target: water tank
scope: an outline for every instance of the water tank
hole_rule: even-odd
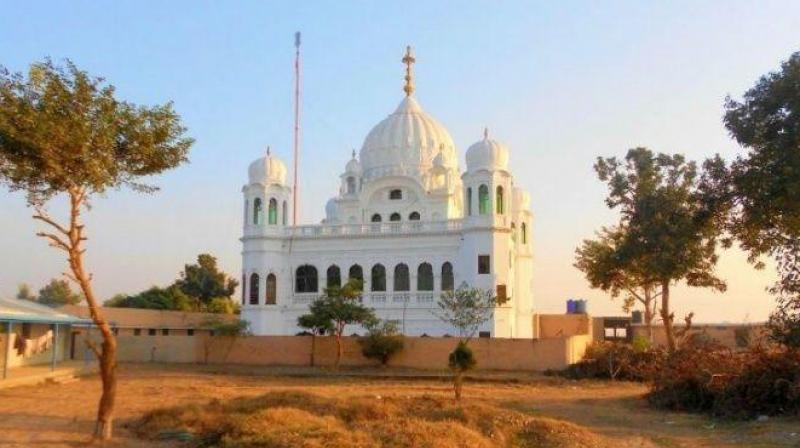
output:
[[[587,304],[586,300],[582,299],[578,300],[575,300],[575,302],[574,309],[575,309],[574,313],[579,314],[586,314],[587,312]]]
[[[643,322],[643,312],[638,310],[632,312],[631,317],[631,323],[634,324],[642,324]]]
[[[567,301],[567,314],[574,314],[575,312],[576,305],[576,301],[570,299],[568,300]]]

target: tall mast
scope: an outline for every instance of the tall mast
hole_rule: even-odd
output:
[[[295,72],[294,113],[294,149],[293,172],[293,186],[292,191],[293,195],[292,214],[292,225],[297,226],[297,221],[298,175],[299,152],[300,138],[300,54],[301,34],[299,31],[295,33],[295,47],[296,51],[295,60]]]

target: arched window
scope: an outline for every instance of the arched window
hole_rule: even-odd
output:
[[[284,226],[288,225],[288,208],[287,201],[283,201],[282,206],[282,223]]]
[[[308,265],[303,265],[297,268],[295,277],[296,283],[295,291],[298,293],[313,293],[318,292],[318,277],[317,270],[314,266]]]
[[[361,266],[357,264],[350,266],[348,274],[350,280],[351,279],[356,279],[363,284],[364,278],[363,274],[363,270]]]
[[[386,291],[386,271],[384,266],[380,264],[377,264],[372,267],[371,272],[371,291]]]
[[[356,192],[356,181],[354,177],[351,176],[346,178],[346,193],[349,194],[355,194]]]
[[[390,215],[390,221],[396,222],[401,220],[401,216],[400,214],[395,212]]]
[[[247,279],[246,274],[242,274],[241,291],[241,301],[243,305],[246,303],[246,281]]]
[[[260,279],[258,274],[254,273],[250,275],[249,294],[249,303],[252,305],[257,305],[259,300],[259,287]]]
[[[394,291],[409,291],[410,289],[409,269],[407,265],[401,263],[401,264],[396,265],[394,273]]]
[[[491,213],[491,207],[488,187],[485,185],[480,185],[479,190],[479,214],[483,215]]]
[[[390,191],[389,195],[389,199],[392,200],[401,200],[402,198],[402,190],[398,189],[394,189]]]
[[[496,191],[496,213],[499,214],[504,214],[504,206],[503,187],[501,186],[497,186]]]
[[[341,281],[340,268],[336,265],[331,265],[327,270],[326,274],[327,276],[326,287],[330,288],[341,287]]]
[[[420,215],[418,212],[414,211],[409,216],[409,220],[412,221],[419,221],[420,219]]]
[[[467,215],[471,216],[473,212],[472,205],[472,188],[468,187],[466,191],[466,195]]]
[[[517,237],[516,231],[516,227],[514,222],[512,222],[510,228],[511,226],[511,237],[512,241],[516,241]]]
[[[271,273],[267,276],[266,285],[266,305],[272,305],[276,304],[277,289],[277,285],[276,276]]]
[[[244,201],[244,224],[247,225],[248,220],[249,206],[249,202],[246,198]]]
[[[263,225],[263,206],[261,198],[255,198],[253,205],[253,224],[258,225]]]
[[[271,198],[269,202],[268,211],[268,224],[272,225],[276,225],[278,221],[278,217],[277,216],[278,212],[278,208],[277,199]]]
[[[371,218],[371,222],[381,222],[382,220],[381,215],[376,213],[377,214],[373,214]]]
[[[453,268],[451,262],[446,262],[442,265],[441,272],[441,291],[452,291],[454,288],[454,281]]]
[[[427,263],[423,263],[418,266],[417,281],[417,291],[433,291],[434,285],[433,273],[431,264]]]
[[[525,223],[523,222],[521,225],[521,238],[522,244],[527,244],[527,227]]]

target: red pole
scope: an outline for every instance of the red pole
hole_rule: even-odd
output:
[[[300,48],[301,36],[300,32],[295,32],[295,39],[296,54],[295,63],[295,95],[294,124],[294,145],[293,188],[292,225],[296,227],[297,223],[298,172],[300,134]]]

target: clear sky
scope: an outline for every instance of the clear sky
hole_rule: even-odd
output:
[[[96,201],[87,219],[89,268],[94,272],[96,290],[104,297],[169,283],[200,251],[217,255],[224,269],[238,277],[240,269],[241,191],[249,162],[261,155],[267,144],[289,164],[291,160],[293,32],[302,30],[304,61],[303,142],[301,162],[302,220],[310,224],[322,219],[325,200],[337,192],[338,177],[353,148],[358,149],[370,128],[393,110],[402,97],[402,52],[408,43],[416,49],[416,95],[422,106],[450,130],[461,155],[487,125],[493,137],[509,145],[515,182],[531,193],[535,225],[535,304],[541,312],[561,312],[568,297],[588,298],[590,312],[599,315],[619,314],[619,305],[601,292],[590,290],[572,263],[575,246],[617,217],[603,205],[605,190],[591,169],[596,156],[623,155],[628,148],[641,145],[662,152],[680,152],[697,161],[718,151],[730,158],[739,151],[720,124],[725,95],[738,96],[800,47],[800,2],[742,1],[699,2],[531,2],[527,1],[279,2],[142,1],[2,2],[0,17],[0,64],[16,72],[45,57],[73,59],[80,67],[115,84],[120,97],[142,105],[172,101],[196,141],[188,164],[156,179],[163,191],[149,197],[121,190]],[[14,295],[18,283],[27,282],[36,289],[66,268],[64,256],[34,236],[34,223],[21,195],[2,192],[0,196],[0,295]],[[680,287],[674,295],[678,315],[694,309],[700,322],[765,320],[774,302],[763,290],[775,276],[770,270],[755,272],[738,251],[723,255],[718,271],[730,284],[726,295]]]

